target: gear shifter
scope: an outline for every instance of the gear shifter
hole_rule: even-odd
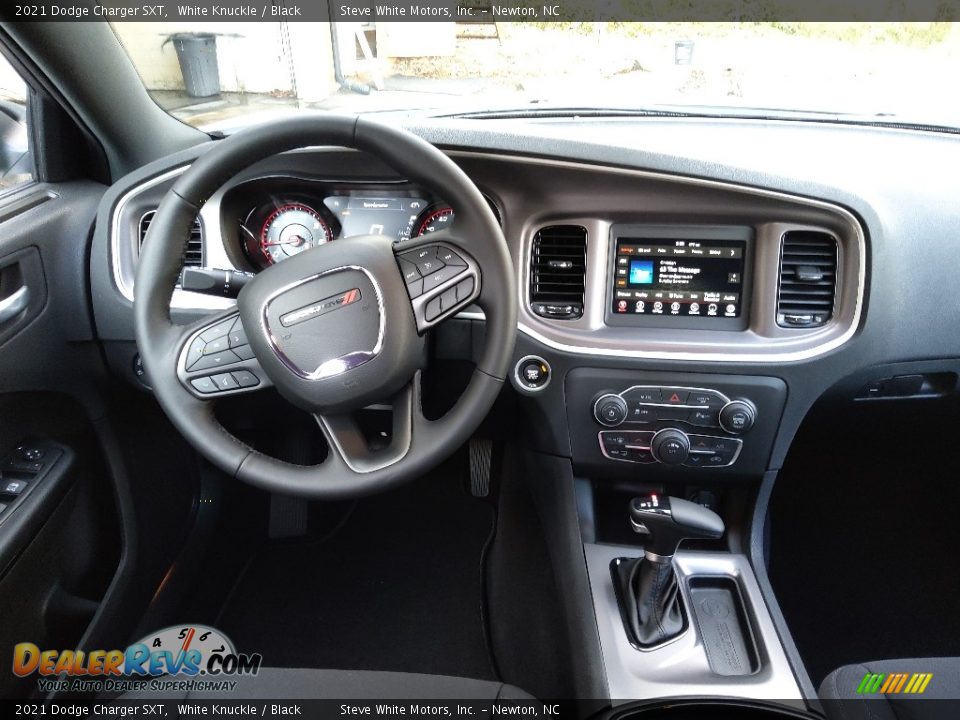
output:
[[[682,540],[696,538],[720,538],[724,531],[724,523],[716,513],[690,501],[652,494],[632,499],[629,508],[631,526],[635,532],[645,537],[644,556],[615,565],[615,575],[620,585],[620,600],[626,604],[625,616],[637,644],[647,647],[667,642],[682,632],[686,623],[673,561],[673,556]]]

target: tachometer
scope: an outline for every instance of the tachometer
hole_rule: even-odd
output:
[[[450,227],[454,219],[454,212],[452,208],[448,206],[434,206],[427,211],[418,222],[413,237],[417,237],[435,232]]]
[[[308,249],[325,243],[333,239],[333,234],[329,226],[314,209],[304,204],[296,203],[283,204],[269,214],[261,228],[259,246],[264,259],[271,264],[278,262]]]

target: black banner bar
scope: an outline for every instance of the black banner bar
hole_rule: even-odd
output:
[[[960,0],[928,0],[921,2],[890,2],[886,0],[717,0],[693,3],[683,0],[483,0],[325,0],[189,0],[182,2],[145,3],[134,0],[65,0],[61,2],[7,2],[0,14],[5,21],[153,21],[160,22],[183,21],[247,22],[256,21],[429,22],[485,23],[490,22],[643,22],[654,21],[797,22],[806,21],[947,22],[960,20]]]

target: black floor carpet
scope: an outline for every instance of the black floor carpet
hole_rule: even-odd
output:
[[[273,542],[254,555],[225,605],[218,624],[243,652],[261,652],[266,666],[383,670],[444,674],[487,679],[495,678],[485,639],[481,603],[481,555],[493,528],[494,514],[492,506],[465,493],[465,458],[460,454],[424,479],[391,493],[360,500],[342,527],[322,543]]]
[[[778,479],[771,504],[771,579],[778,599],[809,674],[816,685],[833,669],[845,664],[879,659],[960,655],[960,574],[956,558],[960,547],[960,453],[956,439],[960,419],[954,407],[928,402],[872,404],[838,412],[836,408],[818,408],[805,422]]]

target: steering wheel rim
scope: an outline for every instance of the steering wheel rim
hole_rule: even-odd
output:
[[[385,490],[430,470],[466,441],[488,412],[507,377],[514,346],[518,304],[515,273],[500,226],[479,190],[459,167],[442,152],[412,133],[360,116],[310,114],[247,129],[218,142],[182,174],[160,203],[142,248],[136,274],[134,312],[137,343],[150,383],[163,410],[186,439],[206,458],[229,475],[268,491],[324,499],[356,497]],[[400,175],[441,195],[458,213],[455,228],[390,245],[391,257],[411,252],[453,250],[466,264],[465,275],[476,279],[470,296],[439,318],[424,322],[425,301],[411,300],[396,261],[389,271],[383,238],[349,238],[308,250],[260,273],[239,295],[238,308],[182,326],[172,324],[170,304],[191,227],[203,203],[240,171],[275,154],[310,146],[339,146],[367,152],[386,162]],[[191,342],[225,319],[246,332],[256,362],[286,398],[314,413],[330,447],[326,461],[317,465],[299,467],[260,453],[231,434],[214,417],[214,401],[198,396],[185,365]],[[341,283],[358,284],[345,265],[354,242],[359,261],[346,265],[375,277],[373,290],[365,286],[364,320],[378,312],[383,346],[363,367],[341,369],[341,357],[334,364],[343,374],[335,377],[289,378],[279,371],[276,318],[267,318],[268,303],[253,302],[256,295],[287,298],[289,277],[301,273],[323,293],[319,283],[329,275]],[[422,414],[419,384],[424,332],[462,309],[465,303],[481,306],[486,318],[486,344],[468,385],[451,410],[438,420],[427,420]],[[394,411],[394,439],[384,452],[361,448],[358,430],[350,418],[351,403],[372,400],[362,387],[352,399],[344,386],[368,384],[390,393]],[[398,378],[379,379],[394,372],[413,372],[397,389]],[[264,320],[259,328],[246,327],[258,311]],[[403,290],[407,312],[399,299],[398,288]],[[348,315],[341,310],[329,316]]]

